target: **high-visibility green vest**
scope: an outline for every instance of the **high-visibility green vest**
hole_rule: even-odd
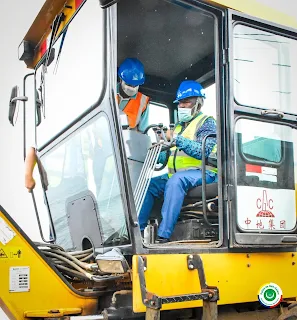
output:
[[[169,150],[171,150],[171,155],[168,160],[168,176],[171,177],[175,172],[192,169],[202,169],[202,160],[198,160],[188,155],[184,152],[176,148],[178,147],[173,147]],[[181,136],[191,140],[195,140],[195,135],[197,131],[203,124],[207,119],[212,117],[204,115],[201,111],[198,116],[192,120],[181,134]],[[174,130],[174,135],[178,134],[182,131],[182,127],[179,123]],[[217,147],[216,143],[211,152],[211,157],[216,157]],[[213,171],[211,172],[217,173],[217,168],[210,166],[206,165],[206,170]]]

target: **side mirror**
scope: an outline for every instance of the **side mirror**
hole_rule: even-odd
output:
[[[36,99],[35,97],[36,101],[36,127],[38,127],[40,125],[41,121],[41,113],[42,101],[40,100],[40,96],[38,91],[36,89],[35,93],[36,91]]]
[[[12,89],[11,94],[9,105],[9,113],[8,117],[9,121],[12,125],[13,126],[16,124],[17,120],[19,106],[18,102],[21,101],[26,101],[29,99],[25,96],[18,96],[19,92],[19,90],[18,86],[14,86]]]

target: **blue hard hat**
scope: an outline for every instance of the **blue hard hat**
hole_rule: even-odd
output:
[[[134,86],[142,85],[145,81],[145,77],[144,68],[143,64],[137,59],[135,58],[128,58],[124,60],[120,66],[118,71],[118,75],[126,84]]]
[[[177,91],[176,98],[176,100],[172,102],[174,103],[178,103],[181,100],[191,97],[201,97],[205,98],[205,92],[201,84],[193,80],[184,80],[180,85]]]

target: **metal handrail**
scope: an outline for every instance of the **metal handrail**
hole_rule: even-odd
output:
[[[214,134],[209,134],[205,136],[202,141],[202,198],[203,212],[203,216],[206,223],[210,226],[216,226],[220,225],[216,223],[214,224],[209,221],[207,215],[207,208],[206,189],[206,163],[205,150],[206,140],[211,137],[215,137],[218,135]]]
[[[155,168],[160,153],[163,146],[163,142],[160,142],[150,147],[147,154],[139,177],[134,192],[134,198],[137,215],[139,215],[145,196]]]

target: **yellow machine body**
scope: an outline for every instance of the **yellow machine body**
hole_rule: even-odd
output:
[[[0,215],[0,234],[8,236],[12,232],[16,235],[6,244],[0,243],[0,272],[1,276],[0,295],[0,306],[10,318],[18,320],[26,318],[48,317],[48,318],[68,315],[79,314],[83,315],[96,313],[97,304],[97,298],[90,298],[73,291],[67,283],[61,278],[41,255],[38,249],[34,249],[25,236],[8,219],[1,210]],[[11,274],[11,268],[29,267],[29,292],[12,292],[11,289],[14,290],[14,285],[10,282],[18,280]]]
[[[10,319],[56,318],[71,315],[96,315],[99,297],[89,297],[72,288],[26,236],[3,209],[0,213],[0,236],[7,231],[14,236],[5,244],[0,241],[0,272],[1,276],[0,295],[0,306]],[[246,252],[237,253],[217,250],[217,252],[199,254],[202,259],[207,285],[218,287],[220,298],[217,304],[222,305],[257,301],[260,288],[266,284],[272,282],[278,285],[281,289],[285,299],[295,300],[297,296],[297,264],[295,252],[288,250],[288,252],[249,252],[246,248]],[[192,253],[190,251],[182,254],[153,254],[146,255],[146,268],[145,275],[147,290],[159,296],[170,296],[195,293],[201,292],[197,269],[189,270],[187,263],[187,256]],[[39,48],[50,33],[50,27],[55,16],[64,9],[67,19],[61,24],[57,37],[64,27],[71,19],[78,9],[76,0],[47,0],[24,39],[34,44],[36,54],[32,62],[26,62],[28,68],[34,69],[42,57]],[[208,0],[211,4],[233,9],[271,22],[291,27],[297,27],[297,22],[294,18],[267,7],[254,0]],[[133,312],[145,312],[146,308],[142,300],[138,270],[138,255],[134,255],[132,263],[132,278]],[[28,266],[30,290],[25,292],[12,292],[14,278],[11,269]],[[162,310],[202,307],[202,301],[189,301],[162,305]]]
[[[238,303],[257,301],[260,288],[266,284],[272,282],[280,286],[283,293],[283,298],[288,298],[297,297],[296,260],[296,255],[292,252],[284,253],[222,253],[200,254],[203,263],[207,286],[218,286],[220,298],[217,305],[233,304]],[[171,296],[201,292],[200,284],[197,270],[189,270],[187,264],[187,254],[164,254],[160,255],[147,255],[145,277],[147,290],[161,296]],[[142,302],[141,296],[139,279],[137,269],[137,256],[133,256],[133,308],[135,312],[145,312],[145,307]],[[163,310],[175,308],[188,308],[202,306],[202,301],[190,301],[163,305]]]

